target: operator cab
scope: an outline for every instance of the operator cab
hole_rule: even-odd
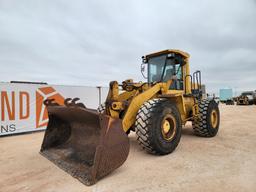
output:
[[[161,82],[167,82],[167,81],[172,79],[173,80],[171,85],[169,89],[178,90],[184,90],[184,76],[183,78],[184,71],[184,67],[183,67],[186,63],[186,58],[183,54],[178,51],[167,50],[165,51],[164,51],[148,55],[144,57],[143,58],[143,64],[147,64],[147,68],[148,76],[147,74],[148,83]]]

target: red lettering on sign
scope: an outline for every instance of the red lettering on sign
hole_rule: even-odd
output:
[[[26,119],[28,118],[30,113],[29,102],[29,94],[26,92],[20,92],[19,95],[19,102],[20,106],[19,115],[20,119]],[[24,101],[24,97],[25,99],[25,104]],[[24,110],[25,108],[25,112]]]
[[[15,93],[13,90],[11,93],[11,99],[12,103],[10,104],[7,93],[6,91],[2,91],[1,94],[1,120],[4,121],[5,119],[5,108],[7,109],[8,117],[9,115],[9,120],[15,120]]]

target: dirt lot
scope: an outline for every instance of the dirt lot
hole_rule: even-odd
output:
[[[27,191],[41,192],[69,191],[73,191],[77,192],[82,191],[104,192],[117,191],[156,191],[160,192],[165,191],[256,191],[256,106],[220,106],[221,110],[221,125],[219,133],[215,138],[202,138],[194,136],[190,123],[183,130],[183,135],[180,143],[175,152],[169,155],[158,157],[147,154],[141,149],[137,143],[134,135],[130,135],[130,139],[131,147],[128,159],[123,166],[91,187],[87,187],[60,169],[43,157],[38,153],[43,136],[43,132],[23,135],[0,138],[0,192]]]

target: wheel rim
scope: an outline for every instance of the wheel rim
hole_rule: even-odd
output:
[[[169,141],[173,139],[176,133],[177,129],[176,122],[175,118],[171,115],[168,115],[163,119],[161,129],[162,135],[165,140]]]
[[[212,110],[211,115],[211,123],[213,128],[217,128],[218,120],[218,114],[216,110]]]

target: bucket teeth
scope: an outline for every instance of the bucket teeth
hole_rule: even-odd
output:
[[[72,99],[72,101],[71,101],[74,106],[76,103],[76,101],[80,100],[80,98],[75,97],[77,98]]]
[[[71,102],[73,106],[78,106],[79,107],[86,108],[86,107],[83,103],[79,102],[81,103],[75,103],[80,100],[80,98],[76,98],[78,97],[74,98]]]
[[[55,102],[55,99],[45,99],[47,100],[43,100],[45,101],[43,102],[45,106],[59,106],[59,104]]]
[[[72,99],[70,98],[66,98],[64,102],[65,106],[70,107],[77,107],[86,108],[86,107],[83,103],[79,102],[81,103],[75,103],[79,100],[81,99],[79,98],[75,97],[77,98]]]
[[[69,102],[73,99],[69,98],[66,98],[64,101],[64,105],[68,107],[71,106],[71,102]]]
[[[77,107],[86,108],[86,107],[83,103],[79,102],[81,103],[75,103],[79,100],[81,99],[79,98],[75,97],[77,98],[72,99],[70,98],[66,98],[64,102],[65,106],[70,107]],[[54,100],[56,99],[45,99],[47,100],[43,100],[45,101],[43,102],[45,106],[59,106],[59,104]]]

